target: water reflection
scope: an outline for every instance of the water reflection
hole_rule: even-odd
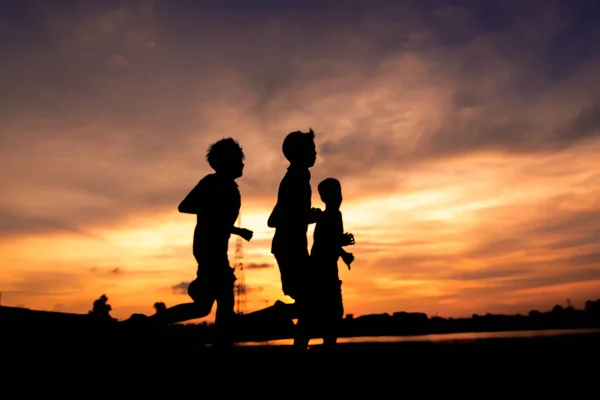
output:
[[[408,342],[439,342],[472,341],[482,339],[505,338],[505,339],[522,338],[549,337],[556,336],[600,333],[600,329],[558,329],[556,330],[519,331],[497,332],[479,332],[423,335],[403,336],[380,336],[339,338],[337,343],[385,343]],[[282,339],[265,342],[246,342],[237,344],[240,346],[261,346],[270,345],[283,346],[292,345],[293,339]],[[322,344],[322,339],[314,339],[310,341],[309,345],[317,345]]]

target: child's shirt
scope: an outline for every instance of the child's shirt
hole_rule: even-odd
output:
[[[313,244],[310,255],[311,257],[312,270],[317,280],[338,282],[339,278],[337,264],[342,247],[343,231],[342,213],[338,210],[331,211],[326,209],[321,215],[315,227]]]
[[[299,168],[294,166],[290,166],[279,186],[277,203],[273,212],[272,217],[275,221],[275,232],[272,244],[271,251],[274,255],[283,253],[294,254],[298,252],[303,252],[308,253],[307,232],[311,217],[311,200],[312,192],[310,184],[310,180],[311,176],[308,168]]]
[[[190,201],[196,210],[197,222],[194,232],[193,247],[193,253],[199,264],[228,264],[227,254],[228,250],[228,244],[232,229],[238,217],[241,205],[241,198],[237,182],[217,174],[209,174],[199,181],[184,201]]]

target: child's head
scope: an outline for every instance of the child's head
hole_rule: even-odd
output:
[[[342,202],[342,193],[341,186],[340,182],[336,179],[332,178],[328,178],[319,183],[318,188],[319,193],[322,201],[325,203],[328,208],[332,208],[336,209],[339,208]]]
[[[309,168],[315,165],[316,157],[316,149],[314,140],[315,135],[312,128],[308,132],[304,133],[300,131],[291,132],[286,137],[283,142],[282,150],[284,155],[288,161],[292,164]]]
[[[223,174],[233,179],[236,179],[242,176],[244,165],[243,161],[245,156],[241,147],[238,142],[231,138],[226,138],[218,141],[210,146],[207,153],[206,158],[210,166],[218,173]]]

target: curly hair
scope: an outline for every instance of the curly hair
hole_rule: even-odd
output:
[[[299,155],[301,155],[303,150],[305,149],[305,144],[309,141],[314,141],[315,136],[314,132],[311,127],[309,131],[305,133],[300,131],[296,131],[289,133],[286,137],[283,142],[282,149],[283,153],[287,160],[291,162],[297,159]]]
[[[210,166],[216,171],[227,165],[231,161],[241,158],[243,160],[245,156],[242,148],[237,141],[232,138],[225,138],[216,142],[209,147],[206,158]]]

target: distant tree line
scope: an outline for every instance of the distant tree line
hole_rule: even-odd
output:
[[[542,312],[535,310],[530,311],[528,315],[495,315],[490,313],[483,315],[474,314],[469,318],[452,318],[430,317],[424,313],[414,313],[402,312],[364,315],[355,318],[352,314],[346,316],[342,322],[341,337],[372,336],[423,335],[430,334],[477,332],[519,331],[530,330],[567,329],[600,328],[600,299],[586,301],[584,310],[577,310],[570,306],[565,308],[557,305],[547,312]],[[243,327],[244,332],[238,332],[248,340],[274,340],[292,337],[293,329],[287,324],[283,324],[279,321],[270,324],[266,322],[259,326]],[[167,331],[177,337],[188,337],[194,339],[205,338],[209,340],[214,328],[212,324],[204,322],[200,324],[178,324],[165,327]],[[160,312],[166,308],[165,304],[157,301],[154,305],[156,312]]]
[[[534,330],[600,328],[600,299],[586,301],[583,310],[558,305],[546,312],[532,310],[526,315],[513,315],[475,314],[468,318],[452,318],[430,317],[424,313],[416,313],[402,312],[364,315],[355,318],[352,314],[346,316],[342,322],[340,337],[420,335],[450,333],[513,331]],[[6,323],[4,327],[15,332],[43,329],[46,334],[63,331],[82,332],[112,332],[112,327],[119,325],[117,320],[110,315],[112,308],[108,302],[108,297],[104,294],[93,302],[92,308],[87,315],[39,311],[10,307],[0,307],[2,318]],[[266,320],[241,326],[237,329],[238,340],[249,341],[260,341],[292,338],[294,327],[290,320],[281,318],[277,320]],[[176,324],[158,328],[162,337],[173,337],[177,341],[213,341],[214,324],[203,322],[199,324]],[[162,302],[155,302],[154,307],[156,314],[165,311],[166,305]]]

